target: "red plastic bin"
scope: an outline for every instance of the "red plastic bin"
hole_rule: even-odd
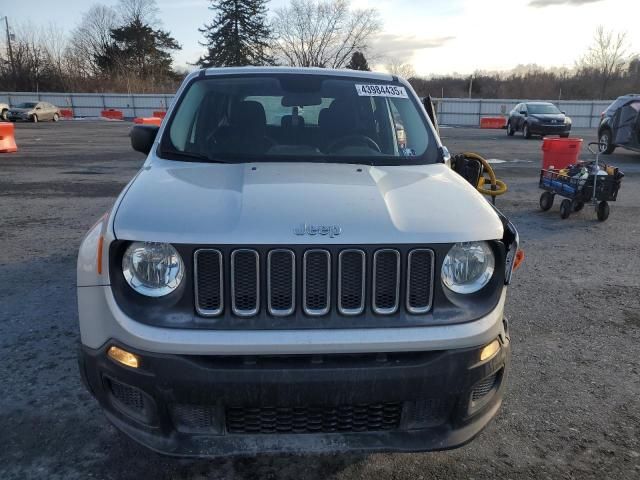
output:
[[[542,163],[542,169],[562,169],[578,162],[578,158],[582,147],[583,139],[579,138],[548,138],[544,137],[542,145],[543,156]]]

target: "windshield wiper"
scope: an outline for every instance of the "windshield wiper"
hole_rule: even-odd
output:
[[[204,162],[215,163],[229,163],[225,161],[218,159],[213,159],[207,156],[198,153],[192,152],[183,152],[175,150],[162,150],[159,152],[163,155],[167,155],[171,157],[175,157],[196,160]]]

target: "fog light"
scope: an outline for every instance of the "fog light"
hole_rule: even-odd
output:
[[[496,339],[481,350],[480,357],[481,361],[487,360],[491,358],[498,352],[500,348],[500,342]]]
[[[126,351],[116,346],[111,346],[108,351],[108,356],[115,361],[123,365],[133,368],[138,368],[139,364],[139,357],[132,353]]]

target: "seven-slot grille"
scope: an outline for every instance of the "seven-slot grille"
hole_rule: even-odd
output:
[[[245,248],[234,250],[227,256],[217,249],[198,249],[194,256],[194,275],[196,310],[201,316],[219,316],[225,311],[224,298],[230,299],[231,311],[236,316],[246,317],[258,314],[261,308],[261,297],[266,299],[266,310],[272,316],[286,316],[294,314],[299,307],[308,316],[320,316],[328,314],[334,306],[341,315],[361,315],[368,306],[377,315],[393,315],[404,305],[409,314],[424,314],[432,308],[434,267],[435,261],[433,250],[418,247],[403,255],[396,249],[386,248],[370,251],[354,248],[346,248],[337,252],[319,248],[296,252],[286,248],[273,249],[266,252]],[[263,283],[266,279],[266,289],[261,292]]]

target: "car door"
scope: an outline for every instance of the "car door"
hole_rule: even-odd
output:
[[[522,130],[527,117],[527,111],[528,113],[527,105],[524,103],[520,105],[520,108],[518,112],[519,124],[518,129]]]
[[[636,112],[635,124],[633,128],[632,139],[632,146],[636,149],[640,149],[640,101],[632,103],[632,106]]]
[[[43,121],[47,120],[47,112],[42,102],[40,102],[36,104],[34,111],[38,119],[38,121]]]
[[[508,120],[511,124],[513,128],[517,128],[517,111],[519,107],[519,103],[509,112],[509,116]]]
[[[614,126],[612,139],[614,144],[625,147],[636,147],[638,140],[638,136],[637,132],[638,124],[638,118],[640,111],[640,102],[631,102],[624,105],[617,110],[613,118],[613,126]]]
[[[55,107],[52,104],[48,103],[44,103],[45,106],[47,114],[47,120],[53,120],[53,115],[55,111]]]

